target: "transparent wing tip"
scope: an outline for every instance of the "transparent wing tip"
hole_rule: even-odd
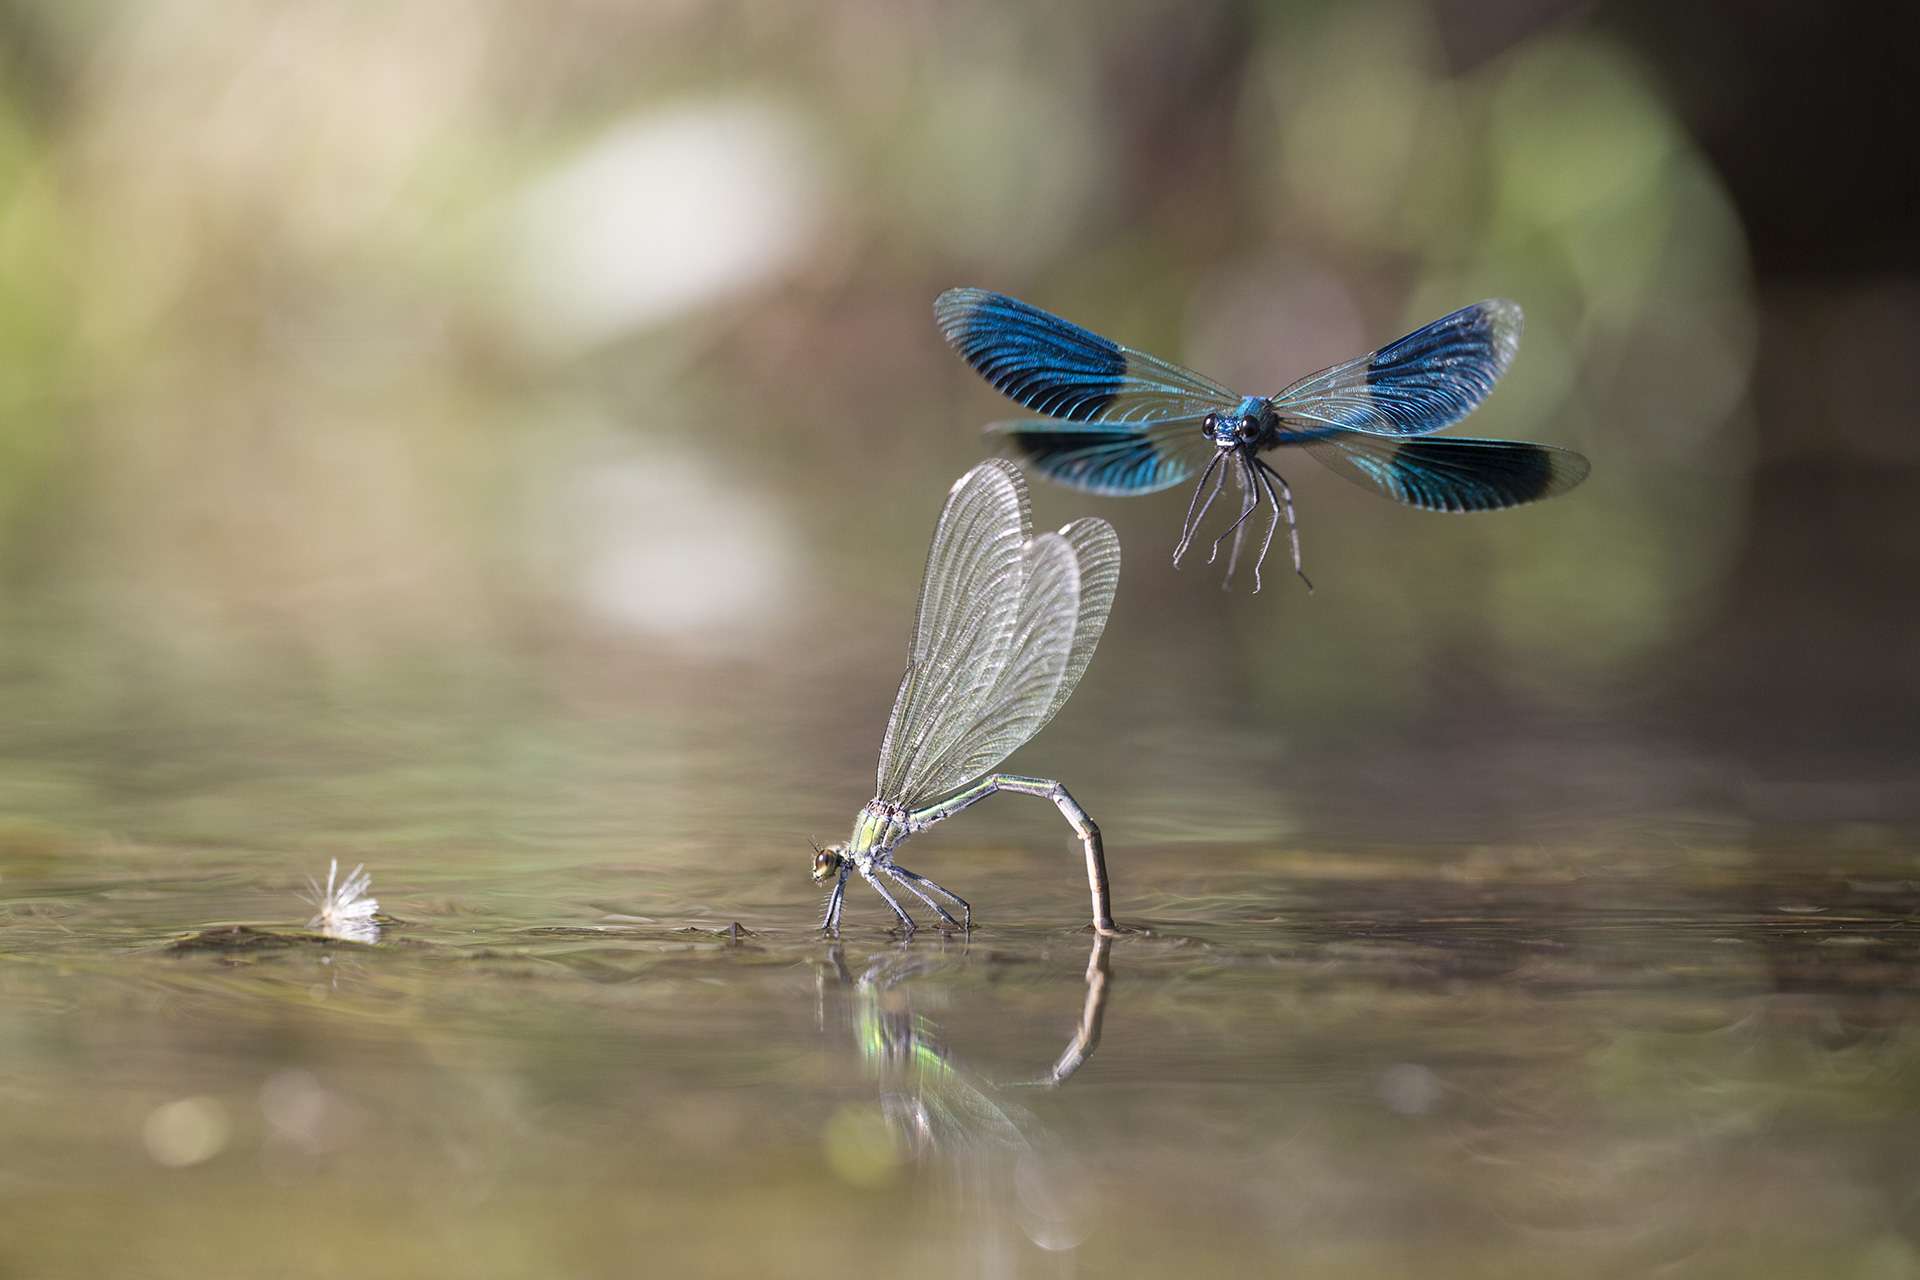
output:
[[[1494,298],[1479,303],[1478,308],[1484,316],[1499,368],[1503,370],[1509,366],[1517,351],[1524,329],[1524,314],[1519,304],[1508,299]]]
[[[986,290],[970,287],[946,289],[934,301],[933,310],[937,325],[950,343],[963,334],[983,303],[988,302],[1002,296]]]
[[[1069,522],[1057,531],[1075,548],[1077,556],[1084,560],[1092,556],[1104,560],[1109,559],[1117,566],[1120,556],[1120,544],[1116,530],[1107,520],[1096,517],[1081,517]]]
[[[1021,507],[1025,509],[1026,489],[1024,477],[1019,467],[1008,459],[995,457],[983,460],[961,476],[949,489],[949,498],[973,486],[990,480],[996,473],[1012,485],[1022,498]]]

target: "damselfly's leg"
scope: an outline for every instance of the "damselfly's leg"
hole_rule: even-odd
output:
[[[1261,570],[1281,518],[1281,508],[1264,468],[1256,459],[1254,464],[1256,468],[1255,479],[1261,488],[1262,499],[1272,508],[1272,514],[1254,568],[1254,594],[1258,594],[1263,587]]]
[[[945,924],[957,929],[962,926],[947,910],[921,889],[898,866],[888,865],[882,868],[883,873],[901,885],[935,912]]]
[[[971,905],[963,898],[928,878],[896,864],[893,869],[910,881],[941,895],[961,907],[963,912],[964,927],[970,930]],[[951,918],[942,912],[943,917],[951,923]]]
[[[1236,570],[1246,528],[1242,526],[1235,529],[1230,549],[1229,561],[1221,585],[1223,591],[1229,590]],[[1261,498],[1260,482],[1253,477],[1251,467],[1246,464],[1245,458],[1242,454],[1242,484],[1253,496],[1256,502]],[[1256,593],[1258,592],[1259,576],[1256,564]]]
[[[1242,527],[1234,531],[1230,549],[1229,560],[1221,584],[1221,591],[1230,591],[1246,529]],[[1256,594],[1258,589],[1258,576],[1256,572]]]
[[[896,915],[905,934],[909,936],[918,928],[914,922],[884,885],[879,878],[875,876],[870,868],[862,868],[860,873],[865,880],[883,899]]]
[[[1099,828],[1058,781],[1011,774],[992,774],[945,800],[910,813],[907,818],[908,831],[917,831],[954,815],[997,791],[1039,796],[1052,801],[1079,837],[1085,853],[1095,933],[1116,934],[1111,912],[1110,893]]]
[[[1235,534],[1235,550],[1239,545],[1238,533],[1257,506],[1259,499],[1259,490],[1252,478],[1250,467],[1243,454],[1235,454],[1241,469],[1238,477],[1243,491],[1243,507],[1236,521],[1214,539],[1210,551],[1208,564],[1214,563],[1221,542],[1230,534]]]
[[[851,868],[851,863],[843,861],[835,884],[828,897],[822,925],[823,930],[831,934],[837,934],[844,900],[845,887]]]
[[[1314,589],[1311,580],[1304,572],[1300,544],[1290,490],[1283,476],[1257,457],[1255,463],[1267,483],[1269,496],[1272,497],[1272,483],[1278,481],[1280,493],[1284,499],[1284,509],[1290,537],[1293,565],[1296,572],[1311,593]],[[1268,535],[1270,541],[1272,534],[1271,528]],[[1266,555],[1263,548],[1262,559]],[[1276,503],[1276,520],[1278,508]]]
[[[1172,561],[1177,566],[1184,555],[1213,501],[1224,485],[1225,473],[1219,469],[1226,455],[1224,451],[1218,451],[1209,463],[1194,491]],[[1215,481],[1204,503],[1200,503],[1201,492],[1206,490],[1209,477]],[[1195,504],[1199,504],[1198,515],[1195,514]]]

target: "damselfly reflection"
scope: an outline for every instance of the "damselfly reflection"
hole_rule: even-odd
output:
[[[1022,1253],[1029,1242],[1054,1255],[1074,1248],[1090,1235],[1101,1218],[1097,1181],[1089,1179],[1078,1155],[1046,1122],[1046,1114],[1083,1113],[1086,1105],[1041,1099],[1039,1093],[1065,1084],[1098,1047],[1109,990],[1109,937],[1093,936],[1077,1027],[1043,1075],[1034,1070],[1053,1046],[1020,1030],[1021,1019],[1007,1017],[1005,980],[1031,982],[1038,970],[1054,981],[1053,965],[1022,965],[1019,980],[1000,972],[1010,953],[974,955],[978,943],[930,950],[897,944],[850,968],[837,940],[815,966],[819,1026],[825,1034],[843,1027],[850,1032],[861,1074],[878,1089],[877,1107],[859,1101],[834,1108],[826,1124],[828,1165],[857,1186],[883,1182],[889,1165],[912,1164],[919,1172],[913,1196],[939,1207],[938,1216],[914,1234],[945,1270],[965,1274],[1023,1274]],[[956,1014],[970,995],[987,998],[998,1013],[961,1049],[927,1010]],[[978,1069],[981,1057],[1021,1064],[1010,1079]],[[894,1270],[914,1270],[917,1260],[903,1255]]]
[[[1113,931],[1100,831],[1058,781],[990,771],[1049,722],[1075,689],[1104,630],[1119,575],[1120,547],[1112,527],[1098,518],[1073,521],[1056,533],[1033,535],[1026,486],[1016,466],[994,459],[974,467],[953,486],[937,524],[924,575],[908,660],[881,747],[876,795],[857,815],[850,840],[816,852],[814,880],[834,880],[821,927],[838,932],[847,880],[855,870],[883,899],[909,934],[916,924],[887,886],[889,882],[926,904],[948,927],[970,928],[970,907],[960,896],[894,862],[893,852],[903,840],[1001,790],[1053,800],[1084,847],[1096,932]],[[961,909],[960,921],[934,895]]]
[[[907,1002],[885,1002],[881,997],[913,979],[922,979],[969,963],[964,951],[956,961],[953,954],[909,954],[906,948],[877,954],[855,978],[837,941],[828,948],[828,963],[836,985],[859,996],[854,1011],[854,1037],[867,1062],[878,1070],[894,1073],[918,1067],[948,1067],[952,1059],[925,1019],[913,1017]],[[1100,1030],[1106,1019],[1106,1000],[1112,975],[1110,960],[1114,938],[1097,932],[1087,955],[1087,988],[1076,1028],[1044,1076],[1020,1081],[1049,1089],[1067,1083],[1100,1046]],[[826,1030],[826,968],[816,972],[816,999],[820,1004],[816,1018]]]
[[[1231,534],[1227,582],[1231,581],[1250,518],[1263,501],[1272,511],[1254,566],[1255,587],[1284,510],[1295,572],[1306,582],[1289,486],[1262,455],[1297,445],[1339,476],[1414,508],[1458,512],[1500,509],[1567,492],[1588,475],[1588,460],[1570,450],[1516,441],[1468,438],[1422,439],[1472,413],[1511,364],[1521,335],[1522,313],[1515,303],[1490,299],[1454,312],[1376,351],[1311,374],[1270,397],[1242,396],[1192,370],[1120,344],[1011,297],[977,289],[954,289],[936,299],[935,316],[949,344],[998,390],[1025,407],[1059,421],[1026,420],[993,424],[1017,453],[1049,479],[1089,493],[1120,496],[1155,492],[1200,473],[1173,556],[1177,567],[1230,473],[1241,487],[1240,513],[1212,543],[1209,564]]]

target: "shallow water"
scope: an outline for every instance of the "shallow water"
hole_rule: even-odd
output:
[[[880,903],[860,890],[839,944],[819,938],[798,858],[788,881],[693,859],[673,871],[596,855],[559,868],[504,856],[384,857],[373,872],[389,927],[371,948],[305,936],[300,870],[254,852],[65,842],[43,830],[10,834],[0,855],[0,1274],[819,1274],[1224,1274],[1236,1266],[1303,1275],[1906,1275],[1920,1272],[1920,863],[1896,840],[1835,860],[1819,835],[1777,846],[1637,837],[1605,852],[1483,847],[1345,851],[1242,845],[1112,848],[1118,918],[1136,931],[1101,946],[1084,930],[1079,868],[1064,837],[996,847],[955,837],[911,861],[973,898],[981,923],[970,938],[887,935]]]

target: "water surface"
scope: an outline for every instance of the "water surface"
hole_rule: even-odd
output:
[[[300,867],[257,851],[85,842],[26,827],[9,833],[0,867],[0,1273],[25,1275],[394,1274],[1000,1274],[1591,1275],[1908,1275],[1920,1270],[1920,925],[1915,858],[1898,842],[1851,850],[1844,874],[1818,836],[1777,845],[1639,835],[1598,857],[1534,846],[1330,851],[1267,845],[1113,847],[1117,915],[1136,930],[1104,946],[1080,928],[1084,890],[1069,841],[929,844],[917,863],[973,898],[982,923],[970,938],[888,935],[883,906],[857,885],[841,942],[820,938],[800,856],[787,876],[742,876],[711,857],[675,863],[472,851],[458,861],[394,849],[373,869],[389,927],[371,948],[305,935]]]

